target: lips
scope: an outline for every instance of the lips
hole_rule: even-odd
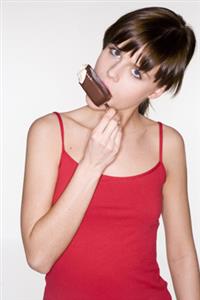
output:
[[[94,68],[95,71],[98,76],[108,90],[110,91],[109,87],[108,86],[102,78],[98,73],[96,69]]]
[[[102,80],[102,81],[108,90],[110,90],[107,84]]]
[[[98,75],[101,80],[107,89],[111,92],[109,87],[102,78]]]

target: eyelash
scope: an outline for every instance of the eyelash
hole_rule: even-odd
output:
[[[109,47],[109,51],[111,54],[112,55],[113,55],[112,50],[114,50],[120,52],[119,50],[114,47]],[[141,79],[142,79],[141,73],[140,73],[138,68],[135,68],[135,70],[137,70],[139,74],[139,77],[135,76],[134,75],[135,78],[140,80]],[[114,54],[114,56],[115,56],[115,55]]]

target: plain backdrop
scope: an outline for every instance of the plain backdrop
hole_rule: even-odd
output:
[[[3,128],[2,143],[3,147],[2,176],[2,200],[1,213],[2,235],[2,270],[1,291],[3,300],[37,300],[42,299],[45,283],[44,275],[32,270],[27,264],[22,242],[20,228],[20,214],[25,158],[27,132],[30,126],[35,119],[54,111],[68,111],[86,105],[84,92],[78,83],[77,74],[81,64],[89,62],[93,67],[101,50],[103,34],[107,27],[122,15],[130,11],[147,6],[163,6],[169,8],[182,15],[188,24],[192,26],[197,38],[197,47],[193,58],[185,74],[182,88],[179,94],[173,99],[169,93],[152,102],[154,109],[150,110],[149,118],[159,120],[165,124],[173,127],[180,132],[184,139],[186,148],[188,179],[188,191],[194,238],[198,256],[200,255],[199,214],[200,203],[199,180],[200,159],[199,161],[200,145],[199,119],[200,103],[199,80],[199,48],[200,26],[199,16],[200,6],[199,1],[145,1],[118,1],[94,2],[42,1],[2,1],[2,111],[1,116]],[[174,300],[175,296],[166,257],[165,235],[161,216],[158,231],[157,256],[161,274],[167,283]]]

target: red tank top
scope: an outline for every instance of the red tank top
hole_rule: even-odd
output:
[[[145,172],[136,175],[125,177],[110,176],[102,174],[99,180],[94,193],[80,225],[70,243],[45,276],[46,283],[43,300],[172,300],[167,287],[168,283],[161,277],[156,255],[156,240],[162,206],[162,187],[166,177],[166,172],[162,160],[162,123],[158,121],[159,145],[159,160],[157,164]],[[62,150],[55,189],[52,201],[52,205],[56,202],[68,184],[78,164],[64,149],[64,128],[61,116],[58,112],[53,112],[57,115],[60,126],[62,141]]]

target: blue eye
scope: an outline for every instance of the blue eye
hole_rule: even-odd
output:
[[[114,56],[119,56],[120,55],[120,51],[117,49],[113,47],[109,47],[110,51],[110,53]],[[115,53],[118,52],[118,54]],[[114,52],[115,51],[117,52]]]
[[[143,78],[141,77],[141,73],[140,73],[139,69],[135,68],[136,69],[132,69],[135,71],[133,75],[135,75],[133,76],[139,79]]]

